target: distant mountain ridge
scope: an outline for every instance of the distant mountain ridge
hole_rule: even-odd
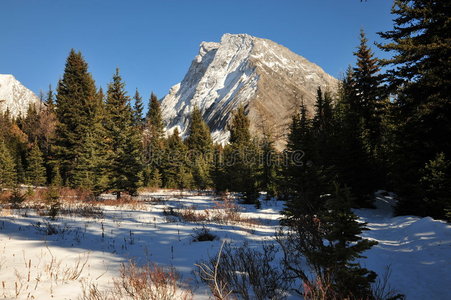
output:
[[[288,126],[295,111],[299,110],[299,106],[302,100],[312,113],[318,85],[324,90],[336,91],[338,84],[338,80],[328,74],[317,65],[298,55],[283,46],[269,40],[258,38],[245,34],[224,34],[220,43],[208,42],[201,42],[199,53],[192,62],[188,71],[181,83],[174,85],[162,101],[162,113],[169,134],[177,127],[182,134],[186,136],[189,123],[189,116],[194,106],[198,106],[211,129],[214,141],[221,143],[227,143],[229,136],[227,125],[231,119],[232,113],[239,105],[244,105],[251,124],[251,132],[259,134],[270,133],[276,141],[279,149],[284,145]]]
[[[20,83],[13,75],[7,74],[0,74],[0,113],[5,113],[8,109],[11,117],[16,118],[20,116],[26,116],[28,109],[30,104],[35,104],[38,108],[41,103],[40,99],[30,90]]]

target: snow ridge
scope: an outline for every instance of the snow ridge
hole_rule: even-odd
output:
[[[26,116],[26,114],[30,104],[34,104],[37,108],[41,102],[37,96],[30,90],[21,84],[13,75],[7,74],[0,74],[0,113],[4,113],[8,110],[12,118],[16,118],[20,116]]]

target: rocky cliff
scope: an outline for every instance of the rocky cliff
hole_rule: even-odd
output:
[[[272,135],[279,149],[283,147],[291,117],[298,108],[302,100],[312,112],[318,85],[324,90],[336,91],[338,80],[324,72],[320,67],[286,48],[270,40],[258,38],[245,34],[225,34],[222,38],[220,43],[208,42],[201,43],[199,53],[192,62],[190,67],[182,82],[173,86],[162,102],[162,111],[169,134],[176,126],[185,136],[189,125],[189,115],[195,105],[199,107],[212,132],[212,136],[216,142],[226,143],[229,136],[227,126],[231,119],[232,113],[239,105],[243,105],[250,120],[252,132],[257,134],[268,133]]]

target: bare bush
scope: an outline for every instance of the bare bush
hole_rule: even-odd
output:
[[[127,265],[123,264],[120,270],[120,275],[119,279],[115,279],[115,286],[114,293],[120,299],[125,299],[130,298],[136,300],[185,300],[192,299],[192,292],[189,290],[182,290],[178,285],[178,276],[174,268],[166,269],[155,264],[148,264],[142,267],[138,267],[134,262],[131,262]]]
[[[399,293],[391,287],[389,283],[389,279],[391,275],[391,267],[392,266],[388,265],[385,271],[382,276],[379,276],[376,281],[372,286],[372,290],[373,294],[375,300],[401,300],[405,299],[405,296]]]
[[[252,226],[261,224],[258,220],[244,217],[240,211],[241,207],[230,198],[226,198],[222,201],[215,201],[213,208],[202,211],[197,210],[194,205],[177,209],[169,207],[169,209],[164,211],[165,216],[176,216],[179,220],[187,222],[204,222],[208,221],[220,224],[228,224],[232,222],[240,224],[250,225]],[[173,221],[173,218],[169,217],[169,220]]]
[[[82,296],[78,298],[81,300],[115,300],[117,299],[111,291],[102,291],[98,288],[97,284],[89,283],[84,282],[86,281],[81,281],[82,285]]]
[[[218,290],[218,286],[224,290],[228,290],[228,295],[233,295],[241,299],[285,299],[287,291],[291,284],[285,277],[283,271],[278,269],[274,266],[277,249],[274,245],[263,245],[261,250],[251,249],[245,244],[236,248],[232,248],[229,244],[225,243],[218,255],[208,261],[204,261],[197,264],[198,268],[197,274],[200,279],[209,286],[212,292],[217,298]]]
[[[194,265],[198,267],[198,271],[196,274],[201,280],[209,286],[210,290],[215,298],[219,300],[226,300],[231,298],[230,296],[233,291],[228,285],[228,283],[223,276],[219,276],[219,271],[222,253],[225,242],[223,242],[220,249],[215,261],[211,260],[206,262],[201,262]]]

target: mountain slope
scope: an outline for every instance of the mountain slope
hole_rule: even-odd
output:
[[[7,110],[9,110],[11,117],[15,118],[21,115],[25,117],[30,104],[33,104],[37,106],[41,103],[38,97],[30,90],[21,84],[13,75],[5,74],[0,74],[0,113],[3,113]]]
[[[283,147],[286,133],[293,114],[299,107],[302,99],[312,113],[318,85],[324,90],[336,91],[338,81],[326,73],[318,66],[278,44],[269,40],[257,38],[244,34],[225,34],[219,43],[205,42],[201,43],[199,53],[192,62],[190,67],[182,82],[172,87],[169,93],[162,101],[162,111],[169,134],[176,126],[185,136],[189,123],[189,115],[194,106],[198,106],[211,129],[214,140],[223,143],[227,142],[229,134],[227,126],[231,118],[231,113],[240,105],[244,105],[251,122],[251,130],[256,133],[269,133],[276,139],[278,148]]]

